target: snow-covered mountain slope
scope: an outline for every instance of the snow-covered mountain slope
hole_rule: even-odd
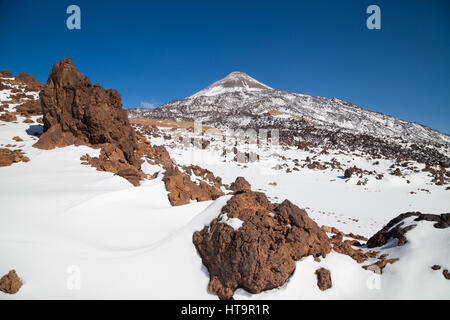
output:
[[[209,273],[193,243],[193,234],[217,219],[232,194],[223,195],[215,200],[193,201],[183,206],[171,206],[162,173],[164,167],[143,156],[142,171],[148,176],[136,187],[113,172],[99,171],[85,163],[86,155],[99,156],[102,150],[82,145],[43,150],[33,146],[44,131],[38,91],[12,77],[0,78],[0,276],[15,268],[23,285],[16,294],[8,294],[0,290],[1,299],[218,299],[208,291]],[[344,232],[369,237],[400,213],[410,211],[436,213],[449,212],[450,172],[438,164],[428,165],[412,161],[375,158],[358,151],[327,150],[317,145],[302,149],[288,145],[236,146],[232,139],[216,139],[213,130],[198,134],[186,124],[151,121],[139,121],[133,125],[154,146],[165,146],[172,159],[181,166],[198,165],[209,169],[229,185],[240,175],[251,183],[252,190],[264,192],[273,203],[288,199],[305,210],[317,224],[335,227]],[[256,295],[239,288],[233,296],[237,299],[293,299],[304,298],[327,299],[450,298],[449,282],[446,277],[450,268],[449,239],[450,228],[436,229],[431,221],[405,220],[405,226],[417,225],[406,234],[409,243],[398,247],[394,240],[375,249],[377,253],[362,263],[336,250],[317,261],[308,256],[296,262],[296,269],[291,278],[280,287]],[[331,272],[332,287],[322,292],[317,285],[315,271],[322,266]],[[401,259],[390,263],[378,274],[362,268],[380,262],[386,253],[390,259]],[[239,153],[257,152],[259,161],[242,163],[235,160]],[[197,137],[210,142],[198,149],[189,143]],[[234,232],[241,232],[239,226],[227,221]],[[355,171],[346,178],[344,171],[353,167]],[[373,249],[363,244],[359,249],[366,252]],[[190,179],[202,179],[192,173]],[[328,231],[330,239],[335,235]]]
[[[215,219],[230,196],[225,196],[213,201],[199,202],[173,208],[167,199],[167,192],[160,178],[146,181],[139,187],[135,187],[119,176],[81,164],[80,156],[88,153],[94,156],[99,151],[85,146],[72,146],[50,150],[40,150],[32,147],[36,140],[31,129],[42,130],[41,125],[23,123],[24,118],[19,117],[17,123],[0,121],[0,145],[15,144],[29,157],[31,161],[0,168],[0,191],[3,209],[0,213],[0,275],[14,268],[25,283],[17,294],[10,295],[0,292],[0,299],[218,299],[207,291],[209,275],[192,243],[192,234]],[[305,170],[292,174],[270,169],[273,164],[260,163],[250,164],[245,168],[237,163],[224,163],[212,152],[203,149],[201,159],[211,158],[211,169],[223,175],[226,182],[231,182],[238,175],[246,176],[255,190],[265,189],[271,197],[281,200],[288,197],[307,210],[310,216],[319,224],[336,225],[342,230],[370,236],[398,213],[412,209],[427,212],[445,212],[450,205],[445,189],[429,185],[431,193],[423,192],[412,195],[408,192],[426,184],[426,178],[420,173],[410,186],[398,177],[380,181],[379,185],[370,183],[364,188],[337,178],[341,172]],[[381,254],[387,253],[401,260],[386,267],[380,276],[366,270],[346,255],[333,252],[319,262],[309,257],[298,261],[294,276],[282,287],[255,295],[240,289],[235,294],[235,299],[399,299],[404,298],[449,299],[448,282],[441,273],[430,268],[434,263],[449,268],[448,249],[449,229],[437,230],[428,222],[420,222],[418,227],[408,233],[409,245],[392,249],[388,246],[379,250]],[[314,272],[318,267],[325,267],[332,272],[333,287],[325,292],[318,289]],[[189,156],[189,151],[171,147],[170,153],[180,164],[197,163]],[[159,169],[146,164],[146,172],[150,174]],[[24,140],[17,144],[11,137],[19,136]],[[282,155],[287,155],[300,151],[286,150]],[[162,143],[161,138],[155,138],[152,143]],[[271,181],[279,183],[277,187],[268,185]]]
[[[402,156],[394,153],[401,148],[395,144],[417,145],[421,148],[431,148],[441,155],[425,156],[418,156],[424,161],[447,161],[450,154],[450,136],[416,123],[409,122],[368,110],[336,98],[317,97],[273,89],[240,72],[233,72],[225,78],[214,83],[205,89],[185,99],[172,101],[154,110],[144,109],[129,109],[129,116],[163,119],[199,121],[217,128],[275,128],[280,129],[280,135],[295,141],[302,140],[323,145],[328,144],[360,149],[365,148],[372,152],[381,152],[385,151],[393,157]],[[365,138],[372,141],[358,142]]]

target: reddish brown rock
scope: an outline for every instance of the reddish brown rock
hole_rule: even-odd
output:
[[[42,115],[42,108],[39,100],[30,100],[16,107],[16,110],[20,115],[25,116],[35,116]]]
[[[40,94],[40,98],[42,106],[44,126],[44,132],[35,147],[43,149],[50,149],[75,144],[100,145],[108,143],[116,145],[130,165],[139,165],[134,153],[137,147],[135,134],[129,123],[126,111],[122,109],[121,96],[116,90],[106,90],[99,85],[92,85],[87,77],[81,74],[75,67],[70,58],[65,58],[53,66],[46,85]]]
[[[16,136],[11,139],[17,142],[21,142],[24,140],[18,136]]]
[[[353,248],[353,246],[359,246],[359,242],[355,240],[346,240],[342,241],[342,236],[338,236],[331,239],[333,246],[333,250],[339,253],[347,255],[359,263],[366,261],[367,259],[375,257],[378,253],[374,251],[365,251],[359,248]]]
[[[126,179],[135,186],[138,186],[140,183],[141,177],[142,179],[141,174],[138,170],[132,168],[128,168],[126,169],[118,170],[117,175],[122,177]]]
[[[14,150],[14,151],[7,149],[0,149],[0,167],[10,166],[11,164],[19,162],[27,162],[31,159],[23,155],[25,154],[19,150]]]
[[[7,70],[1,70],[0,73],[0,78],[12,78],[12,74]]]
[[[329,270],[324,268],[320,268],[315,271],[315,273],[317,276],[317,284],[320,290],[324,291],[332,287],[332,285],[331,274]]]
[[[27,86],[26,90],[29,91],[33,91],[38,92],[42,90],[43,86],[40,81],[36,81],[33,75],[30,75],[23,72],[22,72],[15,76],[15,82],[22,83],[20,84],[24,84]]]
[[[186,166],[182,167],[185,172],[189,175],[193,175],[208,182],[212,185],[217,186],[215,187],[220,188],[222,185],[222,180],[220,177],[216,177],[211,171],[207,170],[195,165],[190,165],[192,166]]]
[[[75,67],[70,58],[65,58],[53,66],[46,85],[40,93],[40,98],[43,115],[44,131],[39,140],[34,146],[41,149],[50,149],[72,145],[86,145],[98,148],[102,148],[100,157],[87,159],[91,164],[99,170],[108,171],[121,175],[135,185],[139,184],[136,180],[139,175],[140,179],[146,176],[140,171],[141,160],[137,154],[138,150],[137,140],[134,129],[130,126],[126,111],[122,109],[121,96],[116,90],[107,90],[99,85],[92,85],[87,77],[81,74]]]
[[[331,250],[329,239],[314,221],[310,219],[305,211],[286,200],[280,205],[272,204],[262,192],[244,191],[233,196],[222,209],[220,216],[212,221],[210,226],[194,233],[193,242],[210,274],[209,291],[218,295],[220,299],[232,299],[235,289],[242,288],[251,293],[256,293],[278,287],[284,284],[295,271],[295,262],[306,256],[311,255],[318,261],[320,256],[325,257]],[[239,230],[235,230],[223,222],[224,218],[230,219],[235,218],[240,219],[243,223]]]
[[[246,192],[251,190],[251,186],[243,177],[239,177],[231,184],[230,188],[235,194],[238,193]]]
[[[224,194],[219,185],[211,185],[202,180],[197,183],[192,181],[190,177],[185,173],[181,172],[177,167],[173,167],[171,168],[167,168],[164,174],[163,182],[165,183],[166,188],[169,193],[168,196],[170,203],[174,206],[182,205],[190,203],[190,200],[203,201],[216,199]]]
[[[15,76],[16,81],[17,80],[19,80],[25,83],[31,82],[35,81],[35,80],[34,76],[23,72],[20,73]]]
[[[13,294],[17,293],[20,289],[22,285],[22,283],[15,270],[11,270],[8,274],[3,276],[0,280],[0,291],[5,292],[3,293]]]
[[[388,263],[391,264],[392,264],[398,261],[400,259],[396,258],[388,259],[383,258],[375,263],[368,265],[363,266],[364,269],[372,271],[375,273],[380,274],[382,274],[382,270],[385,268]]]
[[[17,118],[15,113],[14,112],[4,111],[6,112],[1,115],[0,116],[0,120],[7,122],[12,122],[17,121]]]

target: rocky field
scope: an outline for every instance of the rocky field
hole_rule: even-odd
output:
[[[23,73],[13,76],[4,69],[0,75],[0,271],[0,299],[281,299],[432,299],[450,299],[450,180],[448,136],[423,127],[359,110],[362,117],[357,122],[349,115],[353,107],[341,101],[334,101],[345,113],[341,117],[333,112],[327,119],[311,120],[319,115],[299,109],[303,102],[330,105],[331,101],[284,94],[237,74],[200,92],[171,109],[167,106],[156,112],[132,111],[130,120],[118,92],[90,82],[89,78],[79,72],[69,57],[53,65],[45,86]],[[200,127],[192,120],[200,120],[188,110],[213,114],[203,108],[206,100],[216,105],[229,96],[245,100],[251,95],[255,105],[262,96],[274,99],[295,100],[294,108],[273,111],[264,107],[260,117],[237,115],[229,110],[219,118],[201,118],[208,126]],[[269,135],[250,136],[229,129],[253,129],[268,129]],[[182,118],[164,111],[185,111]],[[373,120],[384,119],[374,127]],[[364,130],[356,129],[362,122]]]

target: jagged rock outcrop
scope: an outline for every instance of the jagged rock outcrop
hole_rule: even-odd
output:
[[[4,275],[0,280],[0,291],[5,292],[3,293],[13,294],[17,293],[20,289],[22,285],[22,283],[15,270],[11,270],[8,274]]]
[[[423,214],[419,212],[407,212],[400,215],[393,219],[384,227],[370,238],[367,242],[367,247],[370,248],[379,247],[384,245],[391,239],[397,239],[397,246],[403,246],[407,241],[405,235],[408,231],[414,228],[416,226],[412,224],[404,226],[404,220],[410,217],[416,217],[413,221],[422,221],[422,220],[435,222],[434,227],[442,229],[450,227],[450,213],[446,213],[438,215],[432,214]]]
[[[210,226],[194,233],[193,242],[210,274],[209,291],[218,295],[220,299],[232,299],[234,292],[237,288],[242,288],[252,293],[257,293],[278,287],[284,284],[295,270],[295,261],[311,254],[318,261],[320,256],[324,257],[332,250],[327,236],[305,212],[286,199],[282,204],[274,204],[269,201],[264,193],[243,190],[232,197],[222,209],[221,214],[211,222]],[[237,230],[228,221],[236,222],[241,226]]]
[[[320,268],[316,270],[315,273],[317,277],[317,284],[320,290],[324,291],[332,287],[332,285],[331,274],[329,270],[324,268]]]
[[[73,144],[100,145],[109,143],[116,145],[123,154],[123,158],[130,164],[135,166],[138,162],[133,152],[137,149],[135,133],[129,124],[126,111],[122,109],[121,96],[116,90],[111,89],[107,90],[97,84],[93,86],[89,79],[76,69],[70,58],[65,58],[54,65],[49,75],[47,83],[40,94],[44,125],[44,132],[39,141],[34,146],[43,149],[51,149],[57,147],[62,147]]]
[[[98,84],[92,85],[88,77],[84,76],[74,65],[70,58],[65,58],[54,65],[49,75],[47,83],[40,93],[40,97],[43,115],[44,131],[39,140],[34,146],[41,149],[50,149],[72,145],[87,145],[102,148],[100,157],[87,159],[99,170],[109,171],[120,175],[126,178],[135,185],[139,184],[137,177],[142,178],[144,176],[140,171],[141,160],[135,155],[138,148],[136,136],[133,128],[129,124],[126,111],[122,109],[121,96],[115,89],[105,89]]]

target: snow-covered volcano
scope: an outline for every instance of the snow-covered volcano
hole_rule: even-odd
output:
[[[195,98],[204,96],[211,97],[227,93],[244,92],[242,93],[252,92],[256,92],[260,93],[264,91],[269,90],[273,91],[272,88],[256,80],[243,72],[236,71],[231,73],[224,78],[216,82],[188,98]]]
[[[447,161],[450,154],[450,136],[416,123],[406,121],[366,109],[336,98],[319,97],[273,89],[242,72],[234,72],[195,94],[184,99],[171,101],[154,110],[142,109],[129,109],[129,116],[176,120],[200,121],[218,128],[278,128],[282,135],[296,141],[302,140],[318,144],[360,149],[368,149],[372,152],[385,153],[394,157],[403,156],[394,151],[413,144],[418,144],[425,148],[431,148],[441,156],[428,156],[420,155],[417,159],[425,161]],[[364,139],[363,145],[358,143]]]

